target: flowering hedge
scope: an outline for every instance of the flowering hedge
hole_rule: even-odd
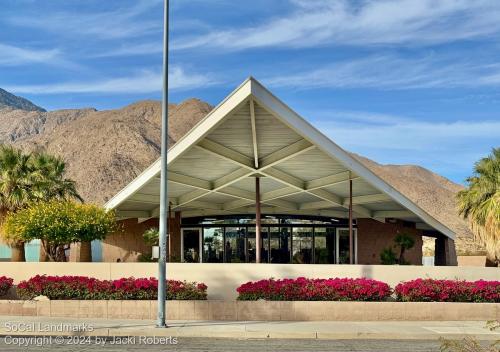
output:
[[[278,301],[284,300],[291,301],[375,301],[386,300],[391,294],[391,290],[388,284],[376,280],[363,278],[354,279],[350,278],[318,279],[311,279],[301,277],[294,279],[284,279],[278,280],[272,279],[262,280],[254,282],[248,282],[237,288],[238,296],[238,300],[258,300],[260,299]]]
[[[50,299],[55,300],[152,300],[157,299],[157,293],[158,283],[156,278],[123,278],[115,280],[101,280],[94,278],[82,276],[42,276],[38,275],[25,281],[21,281],[17,286],[17,295],[22,299],[31,299],[40,295],[46,296]],[[206,300],[207,296],[207,286],[202,283],[192,283],[173,280],[167,280],[167,300]]]
[[[12,286],[13,282],[13,279],[5,276],[0,276],[0,297],[5,295]]]
[[[476,281],[444,280],[423,279],[416,279],[398,284],[395,288],[395,292],[396,296],[399,301],[414,302],[425,302],[429,301],[448,302],[500,302],[500,281],[486,281],[482,280]]]

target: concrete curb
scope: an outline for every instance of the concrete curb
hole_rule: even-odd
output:
[[[310,322],[246,322],[236,321],[223,323],[215,321],[170,321],[168,330],[155,328],[154,321],[107,320],[57,319],[52,318],[33,320],[26,317],[0,317],[0,336],[64,336],[127,337],[131,336],[193,338],[264,339],[312,339],[335,340],[437,340],[441,338],[452,339],[461,339],[469,337],[484,341],[495,341],[500,340],[500,332],[491,331],[485,328],[485,322],[388,322],[322,322],[318,323]],[[28,331],[12,331],[7,328],[6,322],[17,324],[36,324],[40,323],[48,325],[64,324],[75,325],[86,322],[93,326],[94,331],[84,331],[74,332],[70,331],[54,332],[32,329]]]

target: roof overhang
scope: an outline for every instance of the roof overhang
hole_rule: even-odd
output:
[[[353,182],[353,210],[356,217],[371,218],[382,221],[387,218],[392,218],[415,222],[419,228],[434,230],[454,239],[454,232],[424,211],[416,204],[379,177],[301,117],[254,79],[250,78],[245,81],[174,145],[169,150],[167,155],[168,173],[168,197],[173,209],[182,211],[184,216],[196,216],[255,212],[254,177],[261,177],[261,199],[264,213],[318,215],[345,218],[349,203],[349,179]],[[159,216],[160,161],[159,159],[105,204],[106,208],[115,209],[119,218],[150,218]]]

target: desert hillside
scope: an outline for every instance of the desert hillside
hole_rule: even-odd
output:
[[[45,112],[40,108],[34,111],[31,105],[37,106],[27,101],[26,109],[6,106],[0,109],[0,143],[9,143],[27,150],[41,148],[65,158],[68,168],[68,176],[77,182],[79,191],[86,201],[103,204],[159,157],[161,105],[158,101],[141,101],[116,110],[98,111],[91,108]],[[455,195],[462,187],[439,175],[419,166],[407,165],[382,165],[358,155],[353,155],[375,173],[384,179],[434,217],[454,230],[460,238],[458,247],[463,251],[471,248],[471,234],[466,224],[457,214],[455,208]],[[209,104],[197,99],[190,99],[178,104],[171,104],[169,111],[169,142],[174,143],[188,131],[212,109]]]

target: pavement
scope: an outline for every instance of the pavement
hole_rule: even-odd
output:
[[[102,337],[125,336],[154,336],[192,338],[270,339],[317,339],[340,340],[417,340],[460,339],[468,337],[483,341],[493,341],[500,340],[500,331],[492,331],[487,328],[485,321],[420,321],[364,322],[332,321],[310,322],[289,322],[279,321],[275,322],[243,321],[167,321],[169,328],[157,328],[153,320],[121,320],[99,319],[0,316],[0,336],[98,336]]]

